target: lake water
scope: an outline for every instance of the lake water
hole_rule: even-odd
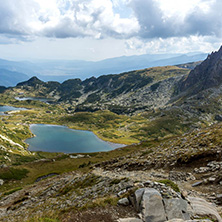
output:
[[[30,127],[31,132],[36,136],[25,141],[29,146],[29,150],[32,151],[58,152],[69,153],[85,153],[105,151],[109,151],[120,147],[124,147],[125,145],[106,142],[98,138],[93,132],[87,131],[69,129],[68,127],[62,126],[53,125],[39,124],[32,124]]]
[[[4,112],[10,111],[21,110],[26,110],[28,109],[15,107],[9,106],[0,106],[0,115],[4,115]]]
[[[22,101],[31,100],[36,101],[47,102],[45,103],[52,101],[53,101],[53,99],[45,98],[31,97],[15,97],[16,100]]]

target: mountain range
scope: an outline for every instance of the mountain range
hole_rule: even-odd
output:
[[[183,117],[190,118],[194,116],[197,120],[201,118],[213,121],[215,117],[222,109],[220,101],[222,78],[221,80],[222,52],[222,47],[218,52],[214,52],[207,57],[202,63],[192,63],[184,65],[174,66],[168,66],[156,67],[127,72],[119,74],[105,75],[98,77],[92,77],[82,81],[80,78],[67,80],[62,83],[51,81],[45,82],[35,77],[33,77],[27,81],[19,83],[13,90],[12,94],[16,97],[22,95],[24,97],[46,97],[50,99],[52,103],[68,105],[70,112],[88,111],[109,110],[118,114],[125,114],[132,115],[137,113],[148,112],[155,110],[162,110],[160,113],[181,113]],[[197,66],[192,70],[189,67]]]
[[[92,76],[99,77],[97,76],[108,74],[113,74],[135,70],[158,66],[175,65],[197,61],[204,60],[208,55],[204,53],[189,53],[187,54],[148,54],[136,56],[126,56],[107,59],[95,62],[91,61],[76,60],[64,61],[63,60],[53,61],[47,60],[43,61],[21,62],[9,61],[0,59],[0,69],[4,69],[4,73],[8,71],[6,78],[1,71],[0,74],[2,76],[1,80],[0,85],[9,86],[15,86],[19,82],[26,80],[32,76],[36,76],[42,80],[47,81],[57,81],[62,82],[68,79],[79,78],[83,80]],[[23,73],[23,76],[22,76],[16,73]],[[25,79],[24,78],[25,75],[27,75]]]

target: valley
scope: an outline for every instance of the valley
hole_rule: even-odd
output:
[[[1,105],[5,106],[22,107],[27,110],[6,111],[0,118],[0,174],[1,184],[0,221],[87,221],[95,222],[97,217],[102,221],[125,221],[119,218],[137,218],[139,222],[145,221],[143,211],[141,211],[142,219],[138,219],[138,210],[135,206],[136,190],[141,189],[154,189],[159,192],[164,201],[175,199],[191,204],[191,197],[202,198],[218,206],[211,209],[207,204],[206,213],[200,214],[193,206],[192,211],[184,210],[190,219],[198,218],[201,222],[207,219],[221,221],[221,216],[216,212],[222,213],[221,189],[222,151],[221,147],[222,141],[222,90],[221,69],[222,47],[218,52],[212,53],[202,64],[190,65],[156,67],[128,72],[116,75],[105,75],[97,78],[92,77],[83,81],[79,79],[71,79],[61,83],[53,81],[44,82],[35,77],[20,83],[16,87],[3,88],[1,94]],[[30,152],[25,140],[33,136],[30,128],[30,124],[47,124],[65,126],[71,129],[93,131],[101,140],[128,145],[108,152],[70,153]],[[170,220],[167,204],[164,209],[166,218]],[[125,206],[118,201],[124,199],[129,201]],[[193,65],[194,69],[186,68]],[[180,216],[184,220],[188,217]]]

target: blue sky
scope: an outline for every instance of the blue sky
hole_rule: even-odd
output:
[[[209,52],[217,50],[220,46],[222,42],[222,0],[102,0],[6,0],[0,0],[0,57],[5,59],[20,60],[45,59],[72,59],[91,60],[95,61],[113,57],[133,55],[138,55],[148,53],[184,53],[196,51]]]

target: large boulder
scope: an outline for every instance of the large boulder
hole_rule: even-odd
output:
[[[164,208],[163,201],[161,194],[155,189],[151,188],[141,188],[136,191],[133,197],[130,198],[131,201],[133,205],[137,211],[142,213],[142,220],[146,222],[159,222],[166,221],[166,216]]]
[[[177,218],[177,219],[190,220],[190,216],[188,212],[188,206],[187,201],[184,200],[180,198],[174,198],[172,199],[164,199],[164,203],[166,215],[168,219],[169,220]]]
[[[167,198],[166,195],[161,196],[162,190],[158,191],[153,188],[142,188],[137,190],[136,190],[134,194],[129,197],[129,200],[140,215],[141,220],[139,221],[146,222],[154,222],[173,221],[171,222],[191,221],[191,218],[209,218],[218,222],[222,222],[222,220],[215,207],[215,206],[201,198],[189,197],[183,199],[179,197],[175,197],[169,196],[171,198]],[[131,220],[125,220],[119,222],[131,222]],[[205,221],[200,219],[199,221],[203,222]],[[132,219],[131,217],[127,219]]]
[[[145,188],[141,188],[141,189],[136,190],[134,194],[131,196],[129,198],[132,204],[138,213],[139,212],[141,211],[141,202],[143,195],[145,191]]]
[[[191,212],[193,217],[208,217],[213,219],[219,222],[222,222],[222,219],[218,213],[217,210],[214,205],[201,198],[193,197],[188,197],[188,202],[189,200],[192,209]]]

